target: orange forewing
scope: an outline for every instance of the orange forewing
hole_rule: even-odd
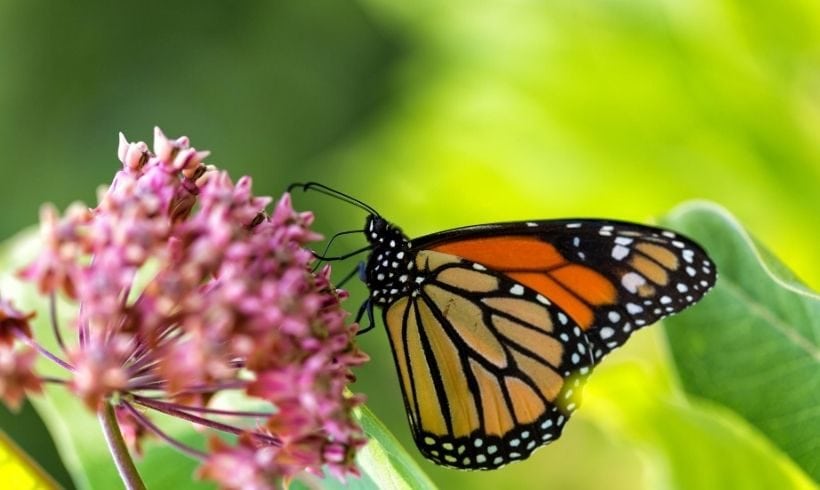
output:
[[[585,330],[590,328],[594,320],[594,308],[605,305],[611,305],[617,303],[617,290],[610,280],[598,272],[586,266],[568,261],[554,246],[537,238],[528,236],[507,236],[505,237],[488,237],[447,242],[430,247],[434,251],[454,255],[483,265],[496,271],[505,273],[514,280],[536,291],[557,305]]]
[[[551,268],[562,264],[566,261],[557,250],[551,245],[535,238],[523,236],[511,236],[507,237],[492,237],[446,242],[430,248],[435,251],[461,257],[471,261],[479,263],[495,270],[534,269],[538,270]]]

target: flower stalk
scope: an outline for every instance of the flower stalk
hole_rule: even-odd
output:
[[[116,465],[122,480],[127,490],[145,490],[146,487],[131,457],[117,422],[113,406],[108,403],[104,403],[98,412],[98,416],[108,448]]]

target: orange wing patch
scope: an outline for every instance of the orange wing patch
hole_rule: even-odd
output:
[[[585,329],[591,325],[594,319],[594,312],[580,299],[571,291],[559,283],[552,279],[549,273],[533,272],[517,272],[508,274],[512,279],[538,292],[560,307],[564,311],[573,318],[578,325]]]
[[[479,389],[479,395],[481,402],[481,409],[485,416],[485,425],[483,429],[486,434],[496,436],[503,436],[513,429],[515,425],[511,414],[504,399],[498,378],[483,367],[477,361],[470,360],[469,364]]]
[[[429,400],[423,400],[419,397],[419,404],[434,404],[450,411],[449,418],[452,425],[452,435],[459,437],[466,436],[479,425],[478,416],[472,395],[460,365],[461,358],[459,354],[458,348],[447,334],[430,309],[424,302],[419,302],[417,307],[424,326],[424,332],[428,340],[438,368],[438,374],[448,398],[444,404],[442,399],[434,401],[432,397],[425,397]]]
[[[464,301],[455,294],[433,285],[424,288],[425,292],[439,310],[458,331],[461,338],[474,352],[480,352],[483,357],[499,368],[504,368],[507,364],[505,350],[497,338],[484,322],[480,308],[476,304]]]
[[[401,375],[408,374],[402,380],[404,392],[407,398],[408,409],[411,413],[415,413],[416,423],[427,428],[433,433],[442,434],[448,433],[448,429],[441,405],[435,396],[415,396],[413,386],[416,393],[427,394],[436,394],[434,375],[425,357],[420,332],[421,327],[417,321],[415,304],[402,300],[389,309],[387,319],[388,332],[395,350],[395,356]],[[402,328],[406,329],[406,345],[402,345]],[[401,318],[406,314],[406,326],[402,323]],[[418,413],[415,406],[410,404],[418,405]]]
[[[516,377],[508,376],[504,378],[505,386],[509,393],[512,400],[516,400],[513,404],[513,408],[516,421],[520,424],[528,424],[533,422],[543,414],[546,408],[544,404],[535,391],[520,379]]]
[[[570,290],[587,303],[594,306],[611,304],[615,303],[617,297],[617,293],[613,284],[605,277],[598,272],[590,268],[576,264],[569,264],[551,272],[550,275],[557,281]]]
[[[490,268],[500,271],[518,269],[532,270],[547,269],[562,264],[565,260],[555,247],[540,240],[530,237],[512,236],[508,237],[494,237],[457,241],[434,246],[429,249],[435,251],[460,257],[482,264]]]

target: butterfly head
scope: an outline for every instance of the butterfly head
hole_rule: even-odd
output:
[[[374,302],[381,305],[390,304],[394,299],[407,293],[411,286],[413,279],[413,263],[410,251],[410,241],[401,230],[380,216],[371,214],[367,218],[364,230],[366,237],[372,248],[368,260],[366,268],[365,281],[371,292],[371,297]]]

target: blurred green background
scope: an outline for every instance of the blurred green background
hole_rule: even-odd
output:
[[[0,167],[5,188],[0,193],[0,237],[8,237],[36,222],[39,204],[50,200],[62,208],[75,199],[94,203],[96,186],[109,183],[117,167],[117,132],[149,143],[156,124],[170,136],[189,135],[196,148],[213,150],[210,162],[255,178],[256,193],[279,195],[290,181],[317,180],[363,198],[414,236],[457,225],[515,219],[593,215],[649,222],[683,200],[705,197],[726,207],[815,290],[820,284],[820,5],[817,1],[661,0],[574,2],[427,0],[168,2],[152,0],[137,3],[0,1]],[[671,457],[720,470],[720,454],[752,452],[731,470],[778,477],[760,458],[789,466],[748,428],[714,431],[712,415],[684,403],[677,389],[658,327],[642,334],[608,361],[590,383],[586,404],[561,440],[522,463],[491,473],[461,473],[422,464],[444,489],[460,483],[475,488],[687,488],[686,476],[668,470]],[[356,390],[369,394],[369,405],[414,453],[384,332],[376,331],[360,339],[373,361],[360,371]],[[299,194],[295,205],[317,212],[317,229],[326,234],[362,226],[363,214],[317,195]],[[1,426],[24,445],[46,455],[30,412],[15,420],[3,413]],[[676,426],[697,425],[686,437],[665,437],[660,419]],[[354,310],[366,292],[353,285],[349,309]],[[341,252],[360,244],[353,238],[338,245]]]

